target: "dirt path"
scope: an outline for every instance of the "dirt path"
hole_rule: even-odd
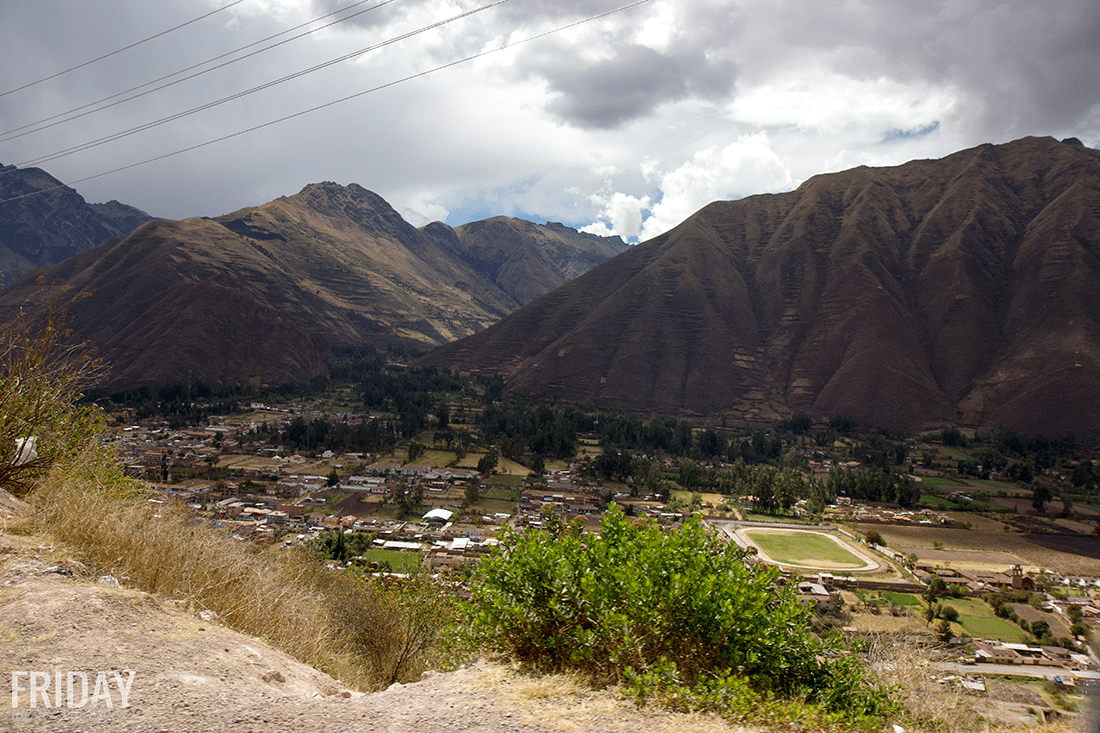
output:
[[[276,733],[286,731],[440,733],[480,732],[537,733],[556,731],[616,731],[643,733],[738,730],[713,719],[662,713],[647,714],[608,694],[590,691],[568,678],[530,679],[507,667],[482,662],[449,674],[429,674],[420,682],[369,695],[348,691],[333,679],[255,640],[183,611],[170,602],[119,586],[113,578],[97,578],[78,562],[36,539],[0,534],[0,696],[16,695],[16,707],[0,709],[0,730],[64,732]],[[70,672],[74,683],[71,698],[68,686]],[[56,696],[59,672],[62,697]]]

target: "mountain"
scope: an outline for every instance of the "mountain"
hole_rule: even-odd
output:
[[[478,373],[505,374],[511,392],[636,411],[767,422],[800,410],[821,417],[842,414],[872,425],[911,428],[938,423],[1011,428],[1030,433],[1100,434],[1100,154],[1074,140],[1027,138],[1003,145],[985,145],[936,160],[921,160],[890,168],[861,168],[811,178],[793,192],[709,204],[670,232],[642,244],[536,300],[482,332],[432,351],[421,363]]]
[[[456,255],[462,243],[439,244],[446,225],[430,227],[436,237],[410,226],[383,198],[355,184],[346,187],[330,182],[309,185],[297,194],[212,219],[158,220],[146,223],[124,237],[77,254],[56,266],[35,272],[0,293],[0,316],[37,297],[36,278],[43,277],[53,288],[70,287],[72,325],[111,365],[111,385],[156,384],[193,378],[212,383],[262,383],[305,380],[327,373],[331,346],[342,344],[424,349],[465,336],[499,320],[521,304],[490,277]]]
[[[524,220],[500,216],[485,220],[472,222],[453,229],[438,222],[428,225],[423,231],[457,257],[488,277],[521,305],[571,280],[607,260],[630,248],[620,237],[605,237],[576,231],[559,223],[540,225]]]
[[[127,234],[154,217],[136,208],[114,201],[103,204],[89,204],[75,191],[40,169],[0,165],[0,268],[4,273],[4,283],[12,283],[35,268],[53,265],[79,252],[104,242]]]

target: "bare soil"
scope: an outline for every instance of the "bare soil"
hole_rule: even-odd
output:
[[[449,674],[429,673],[419,682],[369,694],[347,690],[331,677],[299,662],[260,641],[234,632],[212,619],[192,615],[174,602],[120,586],[116,578],[96,576],[65,550],[47,545],[48,538],[0,534],[0,695],[10,695],[15,674],[19,704],[0,712],[0,730],[58,732],[274,733],[283,731],[442,733],[472,732],[547,733],[554,731],[612,731],[630,733],[660,733],[675,731],[739,731],[716,718],[640,710],[610,692],[594,691],[569,678],[533,678],[501,664],[481,661]],[[88,681],[88,698],[82,699],[78,675],[71,708],[66,684],[68,672],[83,673]],[[31,701],[29,687],[32,672],[40,673],[35,683],[39,689],[49,674],[48,686]],[[125,708],[118,682],[130,680]],[[98,672],[105,672],[106,689],[95,689]],[[58,671],[62,676],[62,695],[59,701],[55,684]]]
[[[1073,575],[1100,576],[1100,559],[1076,551],[1067,541],[1075,538],[1065,535],[1042,535],[1042,545],[1035,534],[1023,534],[1016,532],[993,532],[970,529],[915,527],[884,525],[856,524],[856,528],[862,532],[872,528],[879,531],[891,548],[923,548],[932,549],[936,541],[941,541],[946,550],[964,550],[982,552],[1008,553],[1024,560],[1025,567],[1048,568],[1057,572]]]

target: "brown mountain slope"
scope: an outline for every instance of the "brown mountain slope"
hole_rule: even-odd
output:
[[[1010,427],[1026,432],[1100,434],[1100,154],[1072,141],[1028,138],[1001,146],[986,145],[935,161],[916,161],[894,168],[854,170],[812,178],[793,192],[711,204],[677,227],[531,303],[485,331],[431,352],[423,363],[508,375],[510,389],[530,394],[641,411],[771,420],[797,410],[819,415],[843,414],[874,424],[911,428],[937,422]]]
[[[0,164],[0,270],[4,272],[3,284],[11,284],[33,269],[58,263],[74,254],[111,239],[124,235],[153,218],[141,210],[114,201],[104,204],[89,204],[77,192],[38,168],[20,168]]]
[[[357,186],[313,184],[298,194],[213,220],[153,221],[122,238],[81,253],[52,268],[38,271],[0,293],[0,315],[35,299],[34,277],[42,276],[53,286],[70,286],[74,294],[90,293],[72,301],[73,326],[112,366],[112,384],[155,383],[193,378],[215,383],[260,382],[308,379],[326,371],[330,346],[342,343],[423,348],[466,335],[502,317],[518,305],[484,277],[438,248],[434,242],[407,223],[379,197]]]
[[[439,244],[461,260],[485,275],[520,304],[525,304],[627,250],[629,246],[618,237],[604,237],[580,232],[558,223],[539,225],[529,221],[501,216],[462,225],[453,229],[437,222],[426,226],[423,231],[436,239]]]

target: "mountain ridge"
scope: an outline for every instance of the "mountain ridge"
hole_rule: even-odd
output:
[[[457,255],[467,248],[447,225],[436,225],[454,234],[450,249],[404,220],[382,197],[359,186],[324,182],[307,185],[296,194],[217,217],[150,221],[123,237],[76,254],[48,269],[36,270],[0,294],[0,315],[10,315],[37,297],[36,279],[43,278],[53,289],[70,288],[72,325],[79,336],[86,338],[113,367],[108,381],[115,386],[200,379],[213,384],[303,381],[327,374],[331,347],[342,344],[420,350],[478,331],[520,306],[504,280],[501,284]],[[542,241],[532,235],[512,242],[517,253],[537,262]],[[593,247],[593,259],[606,258],[605,247]],[[126,216],[126,209],[107,205],[113,215]]]
[[[469,372],[504,374],[513,392],[635,411],[769,421],[800,411],[822,416],[841,414],[878,426],[913,427],[937,422],[1011,427],[1033,432],[1100,432],[1095,410],[1100,407],[1100,259],[1100,154],[1071,141],[1027,138],[1003,145],[984,145],[934,161],[916,161],[888,168],[861,168],[813,177],[791,192],[709,204],[677,227],[536,300],[481,333],[434,350],[421,363]]]
[[[104,204],[89,203],[79,194],[39,168],[22,168],[0,165],[0,270],[4,270],[6,283],[11,284],[33,269],[58,263],[78,252],[126,234],[154,217],[136,208],[113,200]]]

